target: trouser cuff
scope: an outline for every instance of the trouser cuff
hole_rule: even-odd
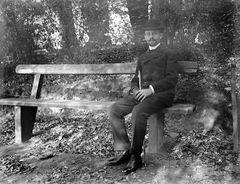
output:
[[[114,149],[115,151],[119,151],[124,150],[122,151],[129,150],[130,150],[130,142],[129,144],[125,144],[118,143],[114,144]]]

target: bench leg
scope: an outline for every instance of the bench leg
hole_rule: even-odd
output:
[[[163,113],[156,113],[150,116],[148,121],[149,123],[149,140],[148,144],[147,153],[157,153],[160,149],[163,143],[164,125],[165,114]]]
[[[19,106],[15,106],[15,142],[17,143],[21,143],[28,140],[33,136],[32,132],[36,116],[37,108],[37,107]]]

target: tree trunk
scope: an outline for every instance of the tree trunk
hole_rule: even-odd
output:
[[[92,1],[86,0],[82,0],[81,12],[84,19],[84,26],[87,31],[89,38],[87,45],[93,47],[101,47],[104,45],[108,44],[110,41],[109,37],[105,34],[109,32],[109,16],[108,1],[106,0],[90,0]]]
[[[76,32],[75,33],[74,18],[72,8],[72,4],[71,0],[58,0],[54,3],[56,3],[57,9],[56,9],[59,16],[60,21],[62,28],[62,39],[63,49],[65,49],[68,51],[69,51],[75,46],[78,44]]]
[[[148,1],[146,0],[127,0],[127,7],[129,11],[130,21],[133,28],[135,38],[135,42],[137,42],[143,40],[142,31],[141,31],[144,24],[147,19],[148,21]]]

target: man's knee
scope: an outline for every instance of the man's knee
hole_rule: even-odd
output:
[[[107,114],[108,116],[112,113],[113,107],[112,108],[113,104],[107,108]]]
[[[136,106],[133,108],[132,115],[132,116],[138,118],[142,118],[147,119],[149,116],[150,115],[146,112],[145,111],[144,109],[146,109],[140,106]]]
[[[107,114],[110,115],[115,112],[116,112],[117,108],[118,110],[117,103],[116,102],[112,104],[112,105],[107,108]]]

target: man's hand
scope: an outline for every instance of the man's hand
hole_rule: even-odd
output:
[[[137,99],[136,96],[136,94],[139,90],[139,88],[134,88],[132,92],[134,98]]]
[[[133,91],[134,98],[141,102],[148,96],[152,94],[152,90],[150,89],[143,89],[141,90]]]

